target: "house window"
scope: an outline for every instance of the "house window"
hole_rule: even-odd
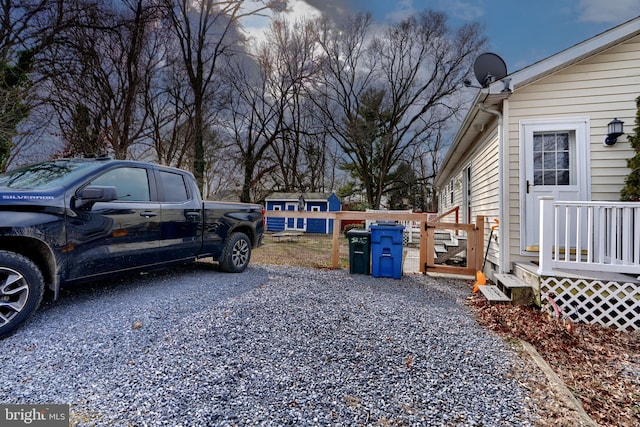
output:
[[[318,206],[312,206],[311,209],[312,212],[320,212],[320,207]]]
[[[566,131],[559,131],[557,132],[535,132],[533,135],[533,171],[534,185],[572,185],[571,166],[570,133]]]
[[[451,180],[449,185],[450,197],[450,205],[453,205],[454,201],[454,184],[453,180]]]
[[[282,206],[280,205],[273,205],[272,208],[273,211],[280,211],[282,210]]]

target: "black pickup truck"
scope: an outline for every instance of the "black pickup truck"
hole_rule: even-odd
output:
[[[209,257],[219,262],[220,269],[227,272],[241,272],[248,266],[252,249],[261,244],[264,230],[264,212],[261,205],[202,201],[192,174],[178,169],[140,162],[103,159],[60,159],[25,167],[0,175],[0,337],[10,334],[38,308],[47,287],[57,299],[61,285],[100,280],[115,274],[139,270],[147,270]]]

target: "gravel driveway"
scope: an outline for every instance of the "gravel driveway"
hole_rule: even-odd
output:
[[[0,343],[3,352],[0,403],[71,404],[72,420],[79,425],[175,425],[194,426],[217,425],[360,425],[533,426],[528,392],[509,374],[521,362],[503,341],[478,326],[463,304],[469,289],[459,284],[417,276],[396,280],[349,274],[342,270],[331,271],[251,265],[243,274],[222,274],[208,263],[94,286],[86,286],[64,291],[60,302],[46,302],[28,324]]]

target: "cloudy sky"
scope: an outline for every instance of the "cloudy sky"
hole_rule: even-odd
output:
[[[428,9],[446,12],[454,26],[471,21],[480,22],[489,40],[489,50],[501,56],[505,61],[510,73],[556,53],[626,21],[640,15],[640,0],[289,0],[290,16],[308,16],[322,13],[334,17],[353,12],[370,11],[376,22],[381,24],[395,22],[417,12]],[[245,24],[252,34],[259,34],[258,28],[265,23],[257,20]]]

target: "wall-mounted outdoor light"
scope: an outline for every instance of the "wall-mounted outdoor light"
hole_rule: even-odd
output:
[[[617,141],[617,139],[620,135],[624,134],[623,125],[624,122],[615,118],[610,122],[608,124],[608,133],[604,143],[605,146],[610,146],[614,145]]]

